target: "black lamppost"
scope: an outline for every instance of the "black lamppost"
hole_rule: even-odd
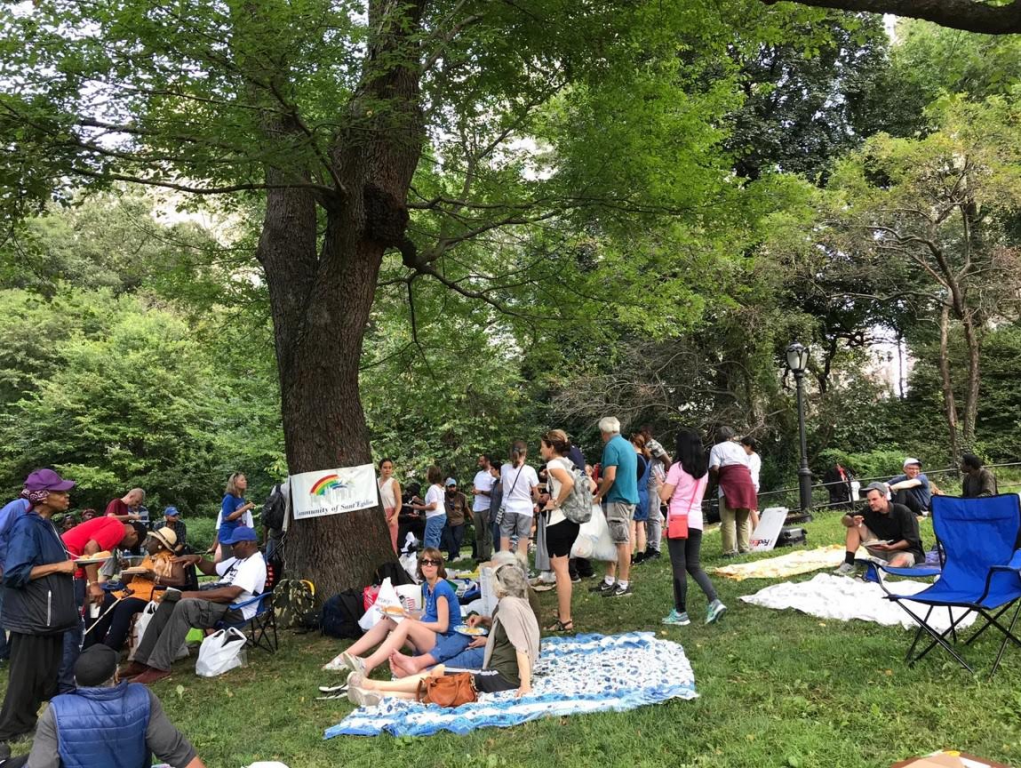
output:
[[[808,512],[812,506],[812,474],[808,465],[804,402],[804,385],[803,381],[809,358],[809,349],[798,342],[794,342],[786,349],[786,362],[796,381],[800,444],[800,464],[798,469],[801,512]]]

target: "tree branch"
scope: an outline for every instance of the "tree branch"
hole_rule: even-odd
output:
[[[996,6],[972,0],[793,0],[801,4],[816,7],[823,7],[857,12],[888,13],[900,16],[927,20],[945,27],[983,34],[1004,35],[1021,33],[1021,0],[1014,0],[1008,4]],[[768,5],[773,5],[780,0],[761,0]]]

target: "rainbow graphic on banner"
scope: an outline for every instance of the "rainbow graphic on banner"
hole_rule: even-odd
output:
[[[342,489],[346,487],[336,474],[330,474],[322,477],[313,485],[310,491],[310,496],[325,496],[329,490],[333,490]]]

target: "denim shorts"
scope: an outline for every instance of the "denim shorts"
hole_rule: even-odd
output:
[[[471,640],[469,637],[455,632],[450,632],[445,635],[436,634],[436,644],[429,653],[434,658],[437,663],[443,663],[465,651]]]

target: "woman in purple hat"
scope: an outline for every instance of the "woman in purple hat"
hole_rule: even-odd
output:
[[[77,626],[80,616],[74,593],[73,574],[77,566],[69,557],[58,532],[51,521],[52,515],[67,511],[70,501],[69,492],[75,485],[74,481],[64,480],[52,469],[34,471],[26,480],[23,494],[32,508],[15,520],[9,534],[2,581],[4,587],[3,628],[10,632],[10,674],[0,718],[0,746],[30,733],[35,725],[40,704],[55,694],[62,657],[64,632]]]

